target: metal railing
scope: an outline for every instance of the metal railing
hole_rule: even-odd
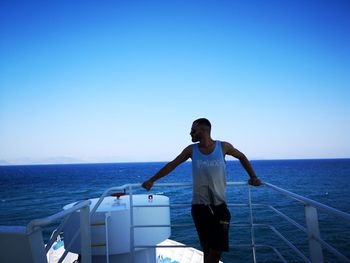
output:
[[[350,214],[341,211],[318,202],[283,189],[273,185],[269,183],[264,183],[265,186],[291,198],[303,204],[305,214],[306,228],[305,228],[272,206],[268,206],[271,210],[282,216],[285,219],[307,235],[309,249],[311,260],[305,259],[305,262],[310,262],[314,263],[319,262],[324,262],[323,253],[323,247],[337,257],[342,262],[350,262],[350,259],[345,256],[332,246],[325,241],[320,237],[319,225],[318,216],[318,210],[334,216],[338,218],[342,219],[348,223],[350,223]]]
[[[28,223],[27,228],[27,233],[29,234],[39,228],[45,227],[53,224],[60,220],[62,221],[51,236],[48,242],[45,247],[46,254],[50,249],[63,229],[66,223],[69,219],[76,211],[80,211],[80,228],[75,230],[76,231],[72,240],[66,247],[65,251],[58,262],[61,263],[66,256],[74,240],[78,237],[80,232],[81,250],[81,263],[91,263],[91,246],[90,215],[90,208],[91,200],[84,200],[86,201],[79,202],[70,208],[62,211],[51,216],[39,219],[35,219]]]
[[[250,232],[251,240],[250,244],[237,245],[240,247],[248,247],[252,249],[253,261],[255,263],[257,262],[256,249],[261,248],[269,248],[275,253],[282,262],[288,262],[277,248],[269,245],[257,243],[255,239],[255,228],[268,228],[299,256],[303,262],[318,263],[324,262],[323,253],[324,248],[336,256],[342,262],[350,262],[348,258],[331,245],[325,241],[320,237],[318,217],[317,211],[319,210],[328,214],[333,215],[350,223],[350,214],[341,211],[315,201],[288,191],[268,183],[261,184],[268,189],[275,191],[295,200],[304,205],[306,228],[301,225],[271,205],[252,203],[251,187],[245,182],[228,182],[227,187],[238,186],[248,186],[248,204],[238,204],[228,203],[228,207],[239,206],[247,206],[249,209],[249,224],[231,224],[232,226],[241,227],[246,227],[250,228]],[[295,227],[306,234],[306,238],[308,241],[310,259],[272,225],[254,223],[253,218],[253,211],[255,207],[264,207],[269,209],[274,212]],[[130,207],[130,247],[132,262],[134,257],[135,250],[144,248],[157,247],[188,247],[186,246],[143,246],[135,245],[134,236],[134,232],[136,228],[154,227],[161,227],[158,225],[134,225],[134,215],[133,208],[138,207],[145,207],[145,206],[133,204],[133,189],[141,187],[141,184],[127,184],[119,187],[113,187],[105,191],[91,211],[91,217],[102,202],[104,198],[114,191],[127,190],[129,195]],[[159,183],[154,185],[153,188],[170,187],[191,186],[191,183]],[[191,203],[178,204],[169,204],[170,208],[189,207]],[[190,224],[172,224],[170,225],[162,225],[162,227],[188,227]]]
[[[252,252],[252,262],[257,263],[256,250],[260,248],[267,248],[272,250],[282,262],[288,262],[277,248],[271,245],[261,244],[256,241],[256,229],[261,228],[268,228],[282,241],[291,249],[296,253],[303,262],[320,263],[324,262],[323,251],[324,249],[335,255],[340,262],[350,262],[347,257],[321,238],[319,233],[318,210],[341,219],[350,224],[350,214],[341,211],[307,198],[288,191],[268,183],[264,183],[261,185],[267,189],[284,195],[301,203],[304,207],[306,227],[303,226],[277,209],[272,205],[253,203],[251,191],[251,186],[244,182],[228,182],[227,187],[248,187],[248,203],[227,203],[228,207],[248,207],[249,211],[249,223],[237,224],[231,223],[232,227],[246,228],[250,228],[250,244],[231,245],[230,247],[243,247],[250,248]],[[175,248],[179,247],[183,248],[188,246],[184,245],[178,246],[173,245],[169,246],[164,245],[160,246],[145,246],[135,245],[134,234],[136,228],[155,227],[160,227],[159,225],[134,225],[134,207],[146,207],[142,205],[134,205],[133,198],[135,190],[140,188],[142,184],[128,184],[120,186],[109,188],[101,196],[93,208],[89,211],[91,202],[89,200],[78,203],[72,207],[49,217],[33,220],[27,226],[27,232],[29,233],[37,228],[49,225],[61,219],[62,221],[50,239],[46,247],[46,252],[48,252],[71,215],[78,210],[80,211],[80,231],[78,228],[69,245],[65,245],[65,251],[59,262],[63,261],[69,250],[69,248],[80,233],[81,245],[81,263],[91,263],[91,247],[90,224],[91,219],[104,199],[112,193],[116,191],[125,191],[129,194],[130,210],[130,242],[131,262],[133,262],[135,249],[164,247]],[[309,252],[310,256],[308,257],[272,225],[255,223],[253,213],[255,208],[263,208],[268,209],[305,234],[305,237],[308,241]],[[152,188],[177,187],[190,187],[193,183],[157,183]],[[172,209],[190,207],[192,203],[174,203],[168,205]],[[172,224],[168,225],[161,225],[161,227],[183,227],[193,226],[193,224]],[[107,248],[106,259],[108,263],[108,246]],[[157,207],[157,204],[151,207]],[[163,204],[158,207],[164,207]]]

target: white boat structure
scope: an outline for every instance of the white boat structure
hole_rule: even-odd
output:
[[[141,184],[129,184],[107,189],[100,198],[96,198],[66,205],[61,212],[45,218],[33,220],[26,226],[0,226],[0,263],[69,263],[73,262],[92,263],[104,262],[111,263],[199,263],[204,261],[202,252],[194,248],[170,239],[172,227],[193,227],[193,224],[172,224],[169,210],[192,205],[188,202],[181,204],[171,204],[168,197],[160,194],[135,194],[135,189],[140,188]],[[349,258],[320,237],[318,217],[318,210],[350,223],[350,214],[341,211],[267,183],[262,183],[264,187],[300,202],[304,207],[306,228],[271,205],[252,203],[251,188],[246,182],[228,182],[227,187],[248,187],[248,204],[228,204],[228,206],[248,206],[251,221],[247,224],[237,224],[237,227],[242,227],[250,229],[250,244],[242,245],[248,247],[252,252],[251,262],[257,262],[256,251],[261,248],[269,248],[281,262],[288,262],[280,251],[274,247],[256,242],[255,229],[260,228],[266,228],[289,247],[302,262],[320,263],[325,262],[323,252],[332,253],[338,262],[350,262]],[[308,240],[309,252],[307,256],[272,225],[254,223],[253,212],[255,207],[263,207],[270,210],[305,234],[304,238]],[[45,245],[43,235],[43,229],[60,221],[60,223],[53,233],[49,241]],[[191,186],[191,183],[158,183],[153,187],[176,187]]]

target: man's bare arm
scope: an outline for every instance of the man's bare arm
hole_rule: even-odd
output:
[[[250,177],[249,184],[256,186],[259,186],[261,183],[259,179],[257,177],[254,170],[251,165],[249,161],[245,155],[237,149],[233,147],[230,143],[226,142],[223,142],[223,153],[226,154],[230,155],[236,158],[240,161],[241,164],[247,172]]]
[[[168,163],[162,168],[152,177],[143,183],[141,186],[147,190],[150,190],[154,183],[154,182],[170,173],[172,171],[179,165],[187,160],[191,157],[192,151],[192,145],[186,147],[174,160]]]

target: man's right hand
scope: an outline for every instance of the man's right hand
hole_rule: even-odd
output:
[[[149,180],[145,181],[142,185],[142,187],[146,189],[148,191],[152,188],[153,184],[153,181]]]
[[[249,179],[248,182],[250,185],[255,186],[260,186],[261,184],[260,178],[259,180],[257,177],[253,177]]]

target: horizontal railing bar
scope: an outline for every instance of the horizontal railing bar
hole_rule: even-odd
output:
[[[306,228],[302,226],[298,223],[286,215],[282,212],[272,206],[267,206],[271,209],[276,213],[285,219],[296,227],[300,230],[307,234],[307,232]]]
[[[296,194],[278,187],[269,183],[263,182],[263,185],[268,186],[268,187],[284,194],[300,202],[312,205],[313,206],[322,210],[329,212],[347,220],[350,221],[350,215],[346,213],[331,207],[325,205],[313,200],[307,198]],[[103,195],[104,198],[109,192],[117,190],[122,190],[126,189],[130,187],[134,188],[137,187],[141,187],[141,184],[126,184],[124,185],[107,189]],[[182,183],[157,183],[152,186],[155,187],[159,187],[168,186],[172,187],[181,186],[192,186],[192,182],[186,182]],[[228,187],[229,186],[245,186],[249,184],[245,182],[227,182]]]
[[[332,214],[340,218],[344,219],[348,222],[350,222],[350,214],[341,211],[332,207],[323,204],[305,197],[299,195],[283,189],[269,183],[263,183],[263,184],[274,190],[290,197],[304,204],[308,204],[329,214]]]
[[[63,210],[53,215],[43,218],[39,219],[35,219],[29,222],[27,226],[27,231],[28,233],[32,231],[37,227],[45,226],[49,225],[66,216],[84,207],[89,206],[90,206],[91,202],[90,200],[86,200],[76,204],[70,208],[69,209]]]
[[[350,262],[350,260],[345,256],[337,250],[322,239],[314,236],[312,236],[312,238],[319,242],[322,245],[328,250],[332,253],[336,255],[337,257],[345,262]],[[307,234],[307,232],[306,228],[305,228],[286,215],[282,212],[278,210],[272,206],[269,206],[272,210],[281,216],[296,227],[300,230]]]
[[[192,182],[180,182],[178,183],[155,183],[153,186],[153,187],[158,186],[156,187],[171,186],[169,187],[176,186],[192,186]],[[230,186],[245,186],[249,184],[246,182],[227,182],[227,185]]]
[[[269,226],[272,231],[278,236],[291,248],[306,262],[311,263],[311,261],[297,248],[287,239],[275,228],[273,226]]]
[[[176,183],[176,182],[174,183],[156,183],[153,185],[153,189],[155,187],[164,187],[164,186],[168,187],[187,186],[192,186],[192,182],[180,182]],[[143,185],[139,183],[135,183],[133,184],[124,184],[126,185],[112,187],[106,190],[104,193],[108,193],[112,191],[121,190],[127,189],[131,187],[132,188],[139,188]],[[245,186],[249,184],[245,182],[244,182],[227,182],[227,185],[232,186]]]

